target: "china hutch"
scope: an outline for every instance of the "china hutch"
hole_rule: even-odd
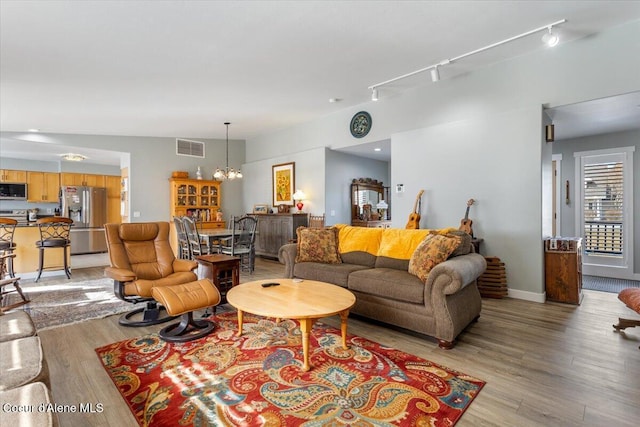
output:
[[[360,178],[358,179],[353,179],[351,185],[351,225],[355,226],[385,228],[391,227],[391,215],[389,193],[389,187],[384,186],[382,182],[369,178]]]
[[[181,179],[171,178],[171,217],[178,216],[189,216],[196,220],[205,229],[225,227],[225,221],[216,221],[217,212],[221,209],[221,202],[220,181],[189,179]]]

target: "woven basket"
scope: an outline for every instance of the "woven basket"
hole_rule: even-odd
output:
[[[172,173],[172,178],[187,178],[189,177],[189,173],[185,171],[175,171],[173,172]]]

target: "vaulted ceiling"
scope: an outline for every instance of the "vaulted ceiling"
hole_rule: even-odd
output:
[[[224,138],[224,121],[232,121],[232,138],[241,139],[302,123],[370,100],[369,86],[564,18],[569,21],[558,28],[564,42],[590,35],[639,18],[640,2],[580,1],[247,1],[4,1],[0,2],[0,130],[21,132],[34,127],[44,132],[114,135]],[[443,79],[541,48],[540,36],[532,36],[450,65],[440,72]],[[430,82],[427,74],[393,84],[388,90],[398,92]]]

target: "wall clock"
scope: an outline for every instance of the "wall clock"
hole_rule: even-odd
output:
[[[350,126],[350,130],[353,137],[357,138],[361,138],[367,135],[371,129],[372,121],[370,114],[364,111],[362,111],[355,114],[351,120]]]

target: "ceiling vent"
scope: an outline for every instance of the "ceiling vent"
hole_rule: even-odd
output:
[[[202,142],[183,139],[176,139],[176,154],[179,155],[195,157],[204,158],[205,156],[205,150],[204,143]]]

